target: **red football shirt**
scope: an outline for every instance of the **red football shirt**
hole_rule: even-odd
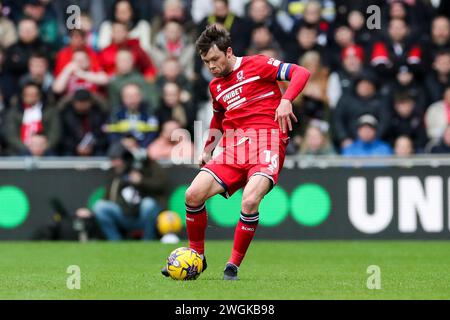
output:
[[[282,94],[277,82],[277,80],[286,80],[289,73],[290,65],[269,57],[261,55],[251,56],[238,57],[236,63],[232,72],[225,77],[215,78],[211,81],[209,87],[213,100],[213,108],[215,112],[224,112],[224,118],[222,124],[223,130],[252,129],[279,129],[278,121],[274,121],[275,116],[275,112],[281,100]],[[282,139],[288,136],[280,131],[279,135]]]

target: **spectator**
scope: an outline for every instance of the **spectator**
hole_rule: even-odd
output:
[[[302,18],[300,21],[300,25],[306,25],[312,27],[316,29],[318,33],[317,40],[318,44],[322,46],[326,46],[328,41],[328,34],[331,26],[326,20],[322,18],[321,14],[322,8],[321,2],[317,1],[307,1],[304,8],[304,13]]]
[[[342,52],[341,60],[343,66],[331,74],[328,80],[327,95],[330,108],[334,109],[342,95],[348,94],[354,90],[356,78],[357,80],[363,71],[364,55],[362,47],[355,45],[344,48]]]
[[[444,92],[442,100],[434,103],[430,106],[426,112],[425,117],[425,122],[428,138],[435,140],[439,140],[442,136],[445,130],[450,123],[450,117],[449,119],[450,109],[450,86],[447,86]]]
[[[250,45],[247,51],[247,55],[254,55],[263,50],[267,48],[280,48],[276,40],[273,36],[270,31],[267,27],[262,25],[254,28],[252,32],[251,37]]]
[[[32,83],[28,83],[23,87],[21,97],[17,105],[11,107],[7,114],[5,125],[5,137],[10,155],[27,155],[40,156],[53,154],[55,148],[59,142],[61,129],[57,111],[56,108],[47,105],[42,93],[39,85]]]
[[[201,32],[204,30],[207,25],[216,24],[220,24],[228,30],[233,40],[233,50],[236,55],[240,56],[245,54],[245,49],[249,46],[250,40],[249,36],[251,33],[250,27],[245,20],[237,16],[232,12],[230,11],[229,2],[228,0],[213,0],[213,14],[203,19],[203,20],[199,25],[198,31]]]
[[[60,148],[61,148],[61,154],[65,156],[101,156],[105,155],[107,147],[107,138],[105,134],[102,130],[102,126],[107,122],[108,117],[107,113],[103,110],[101,105],[94,100],[90,92],[84,89],[80,89],[75,92],[73,96],[65,105],[61,112],[62,136]]]
[[[337,104],[334,116],[334,121],[335,137],[342,148],[352,143],[357,135],[357,125],[359,117],[365,114],[371,114],[378,119],[377,128],[378,136],[383,136],[389,123],[390,113],[388,106],[384,98],[379,95],[376,90],[377,86],[377,81],[373,74],[369,72],[364,72],[355,82],[354,92],[342,96]]]
[[[109,76],[114,76],[116,72],[116,57],[119,50],[126,49],[132,53],[135,67],[148,81],[154,81],[157,73],[157,71],[152,61],[136,39],[129,39],[129,32],[125,24],[116,21],[112,26],[113,34],[112,39],[112,43],[101,51],[99,56],[104,69]]]
[[[386,86],[391,96],[395,96],[396,93],[401,92],[407,92],[414,100],[418,108],[422,112],[426,111],[427,103],[427,99],[426,94],[421,84],[414,75],[408,66],[405,65],[400,67],[397,74],[395,78],[392,82],[392,84],[387,84]]]
[[[122,104],[120,107],[118,112],[114,115],[110,125],[106,126],[106,130],[110,135],[110,140],[112,144],[117,142],[127,137],[133,137],[137,142],[140,148],[145,149],[156,138],[158,129],[158,120],[152,115],[151,110],[147,102],[143,101],[141,90],[137,84],[130,83],[123,87],[121,93],[121,98]]]
[[[436,145],[431,148],[431,153],[436,154],[441,154],[446,153],[446,154],[450,153],[450,125],[448,125],[445,129],[443,134],[439,141]]]
[[[329,120],[329,113],[327,95],[328,69],[322,65],[319,53],[313,51],[309,51],[303,56],[299,64],[303,66],[310,71],[311,75],[307,84],[299,97],[294,102],[294,112],[299,120],[299,125],[301,129],[307,127],[308,123],[311,119],[317,119],[327,121]]]
[[[52,58],[52,52],[48,44],[41,40],[39,35],[38,28],[34,20],[26,18],[19,22],[18,29],[19,38],[17,42],[8,48],[6,52],[6,66],[9,73],[18,81],[20,77],[27,73],[28,69],[28,60],[32,54],[38,52],[45,53],[48,57]]]
[[[323,121],[312,120],[306,130],[305,136],[301,145],[299,154],[304,155],[310,155],[314,156],[323,155],[334,155],[335,153],[334,149],[331,143],[328,135],[329,127],[328,123]]]
[[[358,120],[357,125],[357,139],[351,144],[343,148],[342,153],[343,156],[368,156],[386,156],[392,154],[392,150],[390,146],[386,143],[377,138],[377,128],[378,122],[376,118],[369,114],[361,116]]]
[[[316,28],[305,25],[300,27],[296,33],[296,41],[291,41],[287,43],[287,47],[285,50],[285,58],[286,62],[297,63],[306,52],[311,51],[316,51],[320,53],[323,59],[324,56],[323,51],[323,47],[318,44],[317,41],[318,33]]]
[[[81,30],[84,32],[86,40],[86,45],[90,48],[97,52],[99,51],[99,34],[94,28],[94,27],[91,15],[87,12],[82,12],[80,16],[80,20]]]
[[[450,85],[450,50],[445,50],[447,51],[442,51],[436,54],[435,58],[433,63],[431,72],[428,73],[425,79],[425,87],[428,94],[428,100],[430,104],[438,101],[442,99],[443,94],[446,87]]]
[[[78,89],[83,88],[92,92],[99,92],[99,87],[106,85],[109,80],[107,74],[102,71],[95,71],[92,66],[87,52],[83,50],[79,50],[74,52],[71,63],[67,64],[62,71],[56,78],[53,84],[53,90],[57,95],[72,94]]]
[[[424,43],[424,48],[428,48],[424,53],[425,64],[427,67],[427,69],[431,68],[436,55],[437,54],[442,51],[450,49],[450,21],[448,17],[442,16],[437,16],[432,20],[431,25],[431,39],[430,39]]]
[[[97,72],[101,70],[99,59],[95,51],[88,44],[85,32],[79,29],[74,29],[69,32],[69,45],[60,50],[56,56],[56,60],[54,72],[55,78],[59,75],[65,67],[68,64],[72,61],[73,55],[76,51],[82,50],[86,52],[89,58],[91,66],[93,71]]]
[[[166,175],[164,170],[155,162],[151,160],[139,161],[134,158],[132,153],[119,143],[110,150],[109,155],[112,164],[111,177],[106,187],[107,192],[105,198],[98,201],[92,209],[96,220],[108,241],[118,241],[124,238],[123,232],[143,231],[142,240],[152,240],[156,238],[156,220],[157,216],[161,210],[161,200],[164,196],[166,189]]]
[[[354,39],[356,44],[360,46],[364,49],[364,52],[370,52],[371,47],[374,38],[378,36],[376,30],[369,30],[366,26],[366,21],[365,14],[366,8],[374,2],[373,0],[369,1],[366,1],[367,5],[361,5],[364,9],[361,10],[355,9],[352,10],[348,13],[346,21],[345,21],[352,30],[354,34]],[[385,2],[382,0],[378,2]]]
[[[432,21],[431,33],[432,41],[433,46],[435,46],[434,51],[438,51],[442,49],[450,49],[450,21],[448,17],[442,16],[436,16]]]
[[[186,35],[183,25],[176,21],[168,21],[161,32],[156,35],[154,47],[152,51],[152,56],[160,69],[163,62],[169,57],[176,57],[179,61],[185,75],[188,79],[192,80],[194,76],[193,72],[194,72],[193,66],[194,62],[195,48],[191,40]]]
[[[415,42],[410,35],[410,29],[404,20],[396,18],[389,21],[388,34],[387,38],[374,43],[370,62],[379,75],[385,78],[390,78],[398,72],[400,66],[407,65],[415,75],[420,75],[422,66],[422,50]]]
[[[274,36],[274,38],[283,43],[289,41],[289,33],[292,31],[293,23],[289,23],[290,17],[287,15],[282,16],[280,20],[279,18],[279,14],[270,4],[267,0],[252,0],[249,4],[247,18],[248,18],[252,28],[258,27],[262,25],[266,26]],[[282,25],[279,20],[283,21]]]
[[[16,43],[18,37],[17,34],[16,28],[13,22],[8,17],[4,15],[3,10],[4,9],[3,5],[3,1],[0,1],[0,30],[3,30],[0,34],[0,48],[5,49],[3,48],[7,48],[13,44]]]
[[[100,25],[99,38],[99,46],[101,50],[107,47],[111,44],[114,33],[113,24],[117,22],[126,26],[130,39],[136,39],[139,44],[146,52],[150,52],[151,28],[148,22],[140,19],[139,14],[134,7],[134,2],[129,0],[117,0],[113,8],[113,17],[112,21],[107,20]]]
[[[155,41],[155,35],[158,34],[169,21],[176,21],[183,25],[185,30],[188,37],[192,39],[196,38],[198,31],[198,25],[191,20],[187,10],[186,9],[191,5],[190,3],[191,1],[181,0],[165,0],[158,3],[163,3],[162,8],[162,14],[153,18],[152,23],[152,43],[156,42]],[[200,0],[202,7],[206,5],[204,0]],[[192,7],[195,5],[195,0],[192,0]]]
[[[152,142],[148,148],[148,157],[154,160],[169,160],[178,164],[183,163],[187,163],[189,164],[193,162],[194,146],[189,136],[186,132],[181,130],[180,124],[174,120],[169,120],[163,124],[160,136]]]
[[[301,20],[304,18],[309,19],[304,15],[307,14],[307,5],[311,0],[283,0],[283,6],[289,14],[289,15],[293,17],[297,20]],[[315,0],[320,3],[321,13],[321,17],[330,23],[334,21],[336,13],[335,4],[333,0],[319,0],[321,1]]]
[[[203,19],[207,17],[211,14],[214,14],[215,10],[214,5],[215,5],[214,1],[192,0],[191,11],[191,15],[194,23],[199,24],[203,21]],[[230,11],[238,17],[244,17],[247,3],[246,1],[236,0],[227,0],[227,5]]]
[[[16,95],[18,90],[17,86],[15,83],[14,78],[9,74],[5,59],[6,59],[4,50],[0,47],[0,105],[5,108],[8,108],[10,104],[10,99]]]
[[[397,137],[394,143],[394,154],[398,157],[405,157],[412,156],[415,152],[413,142],[410,137],[409,138],[406,134],[401,136]]]
[[[133,83],[138,85],[146,100],[151,106],[156,106],[159,102],[159,93],[157,90],[156,86],[148,82],[141,73],[134,69],[134,60],[132,52],[127,49],[121,49],[117,52],[116,59],[116,74],[111,80],[108,85],[108,94],[110,105],[114,108],[119,107],[121,100],[121,93],[122,89],[126,84]],[[113,109],[112,112],[114,114],[119,110]]]
[[[176,83],[172,82],[167,82],[164,86],[162,95],[161,104],[156,112],[157,119],[161,127],[165,122],[172,120],[176,120],[182,128],[188,129],[192,133],[194,129],[192,128],[194,120],[192,117],[194,112],[190,112],[189,107],[181,102],[180,95],[181,95],[181,91],[179,87]]]
[[[166,82],[173,82],[177,83],[181,90],[180,99],[183,103],[187,103],[191,101],[192,97],[192,85],[191,83],[182,72],[180,63],[177,58],[172,57],[168,57],[164,62],[161,69],[161,72],[158,77],[156,83],[161,92]]]
[[[396,0],[392,1],[386,1],[382,8],[382,12],[383,16],[381,20],[382,25],[387,25],[391,20],[395,19],[399,19],[404,21],[411,27],[411,31],[413,35],[415,35],[422,30],[424,26],[419,25],[421,19],[417,19],[414,13],[414,9],[412,5],[408,4],[402,0]],[[421,13],[424,14],[424,12]]]
[[[394,99],[394,109],[390,118],[386,132],[383,138],[393,146],[397,138],[401,136],[406,136],[410,137],[416,150],[423,150],[427,142],[427,136],[423,119],[423,113],[416,100],[407,92],[399,92]]]
[[[35,53],[31,55],[28,64],[28,73],[21,77],[19,84],[21,87],[29,82],[33,82],[39,85],[42,92],[47,92],[47,97],[49,100],[49,94],[51,90],[54,79],[52,75],[49,70],[49,63],[46,56],[41,53]]]
[[[360,48],[362,52],[361,56],[365,56],[362,47],[355,45],[354,35],[354,31],[350,27],[346,25],[342,25],[337,28],[334,33],[334,42],[328,46],[330,48],[330,52],[329,56],[330,67],[332,71],[338,70],[340,68],[343,54],[344,50],[348,48]]]
[[[42,40],[56,47],[60,45],[60,41],[57,18],[55,12],[52,11],[47,1],[39,0],[25,0],[23,7],[23,16],[34,20],[37,24],[39,28],[38,30]]]

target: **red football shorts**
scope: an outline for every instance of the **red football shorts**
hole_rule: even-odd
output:
[[[245,136],[235,140],[237,142],[227,146],[217,155],[212,158],[201,170],[210,173],[215,179],[225,190],[223,196],[228,198],[239,189],[245,186],[250,178],[255,175],[259,175],[267,177],[272,183],[272,188],[278,181],[278,177],[285,159],[285,153],[288,140],[277,137],[279,136],[272,137],[266,135],[258,138]]]

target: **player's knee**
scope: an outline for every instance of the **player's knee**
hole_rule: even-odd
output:
[[[258,209],[261,199],[257,196],[253,194],[248,194],[250,195],[245,195],[242,200],[242,211],[245,213],[253,213],[258,211]]]
[[[201,205],[206,201],[204,192],[203,192],[198,188],[195,186],[191,186],[186,190],[185,195],[185,201],[187,205],[195,207],[195,206],[199,206]]]

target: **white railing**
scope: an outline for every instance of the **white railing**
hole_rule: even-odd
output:
[[[395,157],[376,157],[366,158],[360,157],[322,156],[313,157],[311,156],[290,156],[286,157],[284,167],[289,169],[298,168],[320,168],[343,167],[347,168],[372,167],[404,167],[424,166],[431,167],[450,166],[450,154],[448,155],[416,155],[412,157],[405,158]],[[22,169],[26,170],[39,169],[75,169],[79,170],[96,169],[101,169],[106,170],[110,168],[110,163],[108,158],[102,157],[85,158],[69,157],[49,157],[43,158],[21,157],[0,157],[0,170],[5,169]],[[171,161],[161,161],[160,163],[166,167],[172,166]]]

